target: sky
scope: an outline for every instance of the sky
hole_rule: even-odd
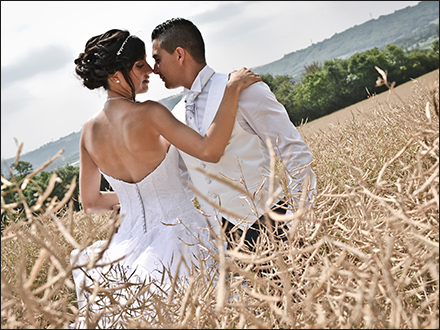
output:
[[[23,143],[23,153],[32,151],[47,143],[81,130],[83,123],[100,111],[107,96],[103,89],[91,91],[81,85],[81,81],[75,75],[73,61],[83,49],[88,39],[114,28],[126,29],[146,42],[147,62],[153,67],[154,62],[151,56],[151,31],[159,24],[172,17],[182,17],[190,20],[197,25],[205,41],[207,64],[218,72],[228,72],[245,67],[251,68],[278,60],[286,54],[303,49],[329,38],[354,26],[407,7],[417,5],[420,1],[105,1],[1,1],[1,159],[15,157],[19,144]],[[137,96],[137,100],[158,100],[180,93],[182,88],[167,90],[157,75],[151,73],[148,93]]]

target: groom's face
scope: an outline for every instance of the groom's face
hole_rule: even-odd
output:
[[[166,88],[170,89],[177,88],[182,86],[178,79],[180,70],[179,64],[179,60],[178,56],[175,52],[170,54],[165,50],[160,47],[160,41],[156,39],[152,44],[152,56],[155,61],[154,69],[154,73],[159,75],[164,82]]]

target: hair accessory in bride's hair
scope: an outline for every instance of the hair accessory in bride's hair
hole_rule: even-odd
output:
[[[125,45],[128,40],[132,35],[129,35],[122,44],[120,48],[116,54],[116,56],[118,56],[123,52],[124,48]]]

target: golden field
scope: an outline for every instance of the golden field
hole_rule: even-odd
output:
[[[315,159],[312,165],[317,177],[318,190],[312,210],[301,205],[288,219],[290,227],[287,244],[275,244],[269,236],[253,255],[235,249],[226,254],[222,247],[222,237],[218,238],[219,252],[212,256],[218,262],[215,270],[202,265],[183,283],[173,282],[172,286],[159,294],[148,294],[148,288],[161,283],[141,285],[130,283],[100,283],[92,293],[98,303],[110,299],[103,314],[91,314],[86,322],[88,327],[99,327],[101,317],[116,321],[110,328],[227,328],[289,328],[439,328],[439,108],[438,69],[432,73],[325,117],[298,127],[299,131],[310,147]],[[21,199],[24,209],[21,219],[7,227],[2,234],[1,271],[1,328],[67,328],[79,320],[69,258],[72,249],[84,247],[99,239],[110,238],[119,220],[108,213],[90,216],[72,210],[68,194],[64,200],[47,200],[48,192],[40,192],[39,203],[31,208]],[[4,205],[3,196],[4,187],[13,186],[19,194],[41,168],[19,182],[2,177],[2,212],[12,212],[18,205]],[[283,170],[282,162],[274,158],[273,180],[285,180],[289,176]],[[129,304],[119,304],[115,298],[122,288],[131,292]],[[65,182],[73,188],[74,182]]]

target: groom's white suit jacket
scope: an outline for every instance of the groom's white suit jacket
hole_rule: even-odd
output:
[[[204,213],[209,216],[210,223],[218,233],[221,216],[227,219],[233,224],[238,225],[243,229],[253,224],[272,205],[265,205],[268,199],[270,159],[269,151],[264,137],[249,132],[249,127],[246,131],[238,121],[244,119],[239,115],[242,110],[241,106],[247,104],[243,98],[252,98],[252,93],[262,94],[261,87],[253,86],[261,83],[256,83],[244,90],[240,95],[237,116],[231,137],[223,155],[218,163],[211,163],[199,160],[179,150],[190,176],[191,183],[199,192],[198,200]],[[221,102],[228,78],[228,74],[213,73],[212,69],[207,66],[200,72],[212,70],[208,86],[209,90],[203,89],[207,96],[201,123],[198,130],[201,135],[205,135],[215,116]],[[270,128],[278,133],[281,126],[286,125],[285,120],[289,121],[288,131],[293,128],[295,137],[290,142],[290,149],[285,151],[292,159],[293,166],[298,167],[310,164],[312,157],[309,150],[288,118],[287,114],[284,109],[285,117],[278,118],[277,127]],[[174,116],[182,122],[187,124],[184,97],[173,109]],[[315,175],[309,167],[307,172],[302,172],[296,183],[292,183],[293,189],[301,189],[300,185],[306,173],[310,173],[313,186],[315,182]],[[246,189],[254,198],[246,198],[243,193],[221,181],[227,181]],[[219,180],[208,176],[207,172],[222,176],[223,180]],[[204,198],[217,205],[221,206],[225,211],[220,210],[204,200]],[[265,84],[262,93],[271,93]],[[257,90],[252,91],[252,86]],[[273,141],[274,146],[277,141]],[[292,154],[292,149],[296,150]]]

